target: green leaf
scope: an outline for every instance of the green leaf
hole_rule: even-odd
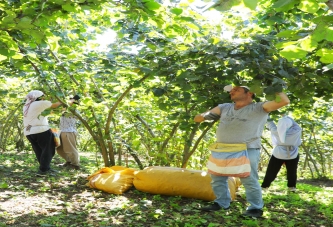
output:
[[[317,12],[319,8],[319,4],[316,1],[312,0],[302,0],[297,8],[299,8],[301,11],[309,13],[315,13]]]
[[[51,114],[51,109],[47,109],[45,110],[40,114],[43,116],[49,116],[47,115]]]
[[[9,187],[9,185],[5,182],[1,182],[0,184],[0,188],[3,189],[5,189]]]
[[[242,4],[242,3],[244,4],[242,0],[229,0],[225,1],[220,1],[220,4],[219,4],[213,8],[219,11],[227,11],[231,9],[235,6],[238,6]],[[192,1],[194,0],[190,0]]]
[[[150,9],[148,10],[153,10],[153,11],[158,9],[162,6],[160,4],[154,1],[149,1],[151,2],[148,2],[144,4],[146,8]]]
[[[300,45],[302,49],[310,52],[317,48],[318,44],[318,43],[309,36],[301,40],[300,41]]]
[[[178,17],[177,19],[190,22],[194,22],[195,20],[191,17]]]
[[[329,27],[326,32],[326,40],[329,41],[333,42],[333,27]]]
[[[37,59],[37,55],[34,53],[29,53],[26,55],[34,59]]]
[[[55,36],[51,36],[53,37],[48,37],[48,40],[47,40],[50,46],[50,49],[53,51],[57,51],[60,46],[59,47],[58,40],[60,40],[60,38]]]
[[[273,8],[281,8],[288,5],[289,4],[296,2],[293,0],[280,0],[278,1],[273,4]]]
[[[218,43],[219,41],[220,43],[220,39],[217,37],[213,37],[209,39],[208,38],[208,42],[214,45]]]
[[[32,19],[28,17],[23,17],[18,23],[16,27],[16,29],[29,29],[33,27],[32,23],[31,25]]]
[[[165,91],[164,89],[160,88],[153,88],[153,91],[152,89],[154,96],[159,97],[164,95]]]
[[[288,11],[290,9],[294,8],[294,5],[298,2],[295,0],[280,0],[276,2],[275,2],[272,7],[273,7],[274,9],[275,7],[278,12],[283,11]]]
[[[183,10],[179,8],[174,8],[170,10],[173,14],[179,15],[182,14]]]
[[[258,0],[243,0],[244,5],[250,9],[253,10],[255,10],[257,6]]]
[[[5,96],[6,95],[10,92],[7,90],[0,90],[0,94]]]
[[[323,68],[323,72],[325,72],[329,70],[333,69],[333,63],[328,65],[324,67]]]
[[[282,76],[286,78],[290,76],[289,75],[288,72],[282,69],[277,72]]]
[[[257,95],[261,95],[263,93],[263,89],[261,83],[261,81],[259,80],[255,80],[257,81],[253,81],[253,83],[250,87],[250,90]]]
[[[321,62],[326,63],[332,63],[333,61],[333,50],[328,50],[330,49],[323,48],[316,52],[316,55],[321,57],[320,60]]]
[[[298,43],[295,41],[289,41],[287,42],[281,42],[275,45],[277,49],[278,48],[279,49],[284,48],[291,45],[296,44]]]
[[[278,33],[276,36],[282,38],[286,38],[293,37],[296,33],[296,31],[289,30],[285,30],[283,31]]]
[[[317,17],[313,19],[313,22],[317,24],[323,23],[327,23],[331,22],[332,24],[333,20],[333,16],[319,16],[321,17]]]
[[[293,60],[302,59],[306,56],[308,52],[294,45],[291,45],[284,48],[284,49],[280,51],[280,55],[285,58],[289,60]]]
[[[35,30],[30,30],[29,34],[30,32],[30,34],[33,38],[34,42],[39,43],[37,44],[41,43],[42,39],[44,38],[44,34],[42,32]]]
[[[187,26],[195,30],[199,30],[201,28],[196,24],[192,23],[188,23],[190,24],[187,24]]]
[[[275,15],[271,17],[270,16],[268,20],[278,23],[284,23],[284,19],[278,16],[275,16]]]
[[[318,42],[319,42],[326,38],[326,32],[328,27],[324,24],[321,24],[317,26],[313,32],[311,36],[312,36],[312,39]]]
[[[2,61],[7,60],[7,56],[1,55],[0,53],[0,61]]]
[[[15,12],[9,10],[5,10],[5,11],[7,14],[6,16],[2,16],[1,24],[8,24],[13,23],[13,22],[16,17],[16,16]]]
[[[84,97],[86,98],[82,99],[82,103],[86,106],[92,106],[94,102],[92,99],[93,98],[88,97]]]
[[[20,53],[17,53],[11,57],[14,59],[21,59],[25,56],[24,55]]]
[[[281,92],[282,88],[282,86],[280,85],[276,86],[269,86],[264,89],[264,92],[268,95],[274,95],[274,97],[276,92]]]
[[[168,105],[164,103],[159,103],[159,105],[158,105],[161,110],[168,111]]]
[[[75,6],[72,5],[68,3],[64,5],[62,5],[62,7],[63,9],[69,12],[75,12],[76,11]]]
[[[10,92],[9,97],[13,98],[17,98],[18,94],[14,93],[11,93]]]
[[[281,100],[281,97],[279,96],[275,96],[275,100],[278,104]]]

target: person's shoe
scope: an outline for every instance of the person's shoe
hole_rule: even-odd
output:
[[[268,192],[269,188],[267,187],[262,187],[262,192]]]
[[[65,162],[62,166],[62,167],[66,167],[70,165],[72,163],[70,162]]]
[[[54,172],[51,171],[51,168],[50,170],[44,171],[38,170],[38,173],[37,171],[36,176],[38,176],[42,177],[50,175],[51,176],[55,176]]]
[[[52,173],[59,173],[59,171],[54,169],[50,169],[48,170]]]
[[[80,170],[80,166],[75,165],[71,164],[68,166],[69,169]]]
[[[229,208],[224,208],[220,206],[217,202],[214,202],[214,203],[208,206],[201,208],[202,211],[208,211],[206,212],[213,211],[217,211],[221,209],[227,210],[230,208],[228,207]]]
[[[263,211],[260,209],[252,209],[250,210],[246,210],[243,214],[243,216],[249,217],[253,217],[257,218],[262,216],[263,215]]]
[[[296,192],[298,190],[294,187],[289,187],[288,190],[290,192]]]
[[[36,176],[42,176],[40,177],[47,176],[48,171],[44,171],[38,170],[38,173],[37,171]]]

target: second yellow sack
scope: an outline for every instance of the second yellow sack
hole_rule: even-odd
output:
[[[201,199],[207,201],[212,201],[216,198],[210,184],[212,180],[209,174],[206,172],[198,170],[192,170],[180,168],[170,167],[163,167],[155,166],[153,167],[148,167],[143,170],[137,171],[134,174],[134,178],[133,183],[135,188],[140,191],[147,192],[153,194],[157,194],[175,196],[180,196],[190,198]],[[236,192],[240,184],[239,179],[233,177],[229,177],[228,179],[230,195],[232,200],[234,200],[236,196]]]

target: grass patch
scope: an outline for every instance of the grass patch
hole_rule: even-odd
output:
[[[300,179],[297,186],[298,193],[288,193],[285,179],[285,171],[281,172],[279,178],[274,182],[269,191],[263,194],[265,204],[263,217],[258,219],[245,219],[240,215],[246,207],[245,192],[242,185],[239,189],[236,200],[231,205],[231,209],[226,211],[220,211],[209,213],[204,213],[197,209],[207,203],[200,200],[143,193],[133,188],[122,195],[115,195],[92,189],[86,186],[88,176],[101,167],[96,166],[94,154],[82,153],[81,160],[83,168],[79,171],[69,171],[58,166],[64,162],[56,155],[52,162],[53,168],[59,171],[58,176],[46,177],[36,177],[37,165],[34,154],[27,152],[17,153],[13,152],[2,152],[0,156],[0,227],[7,226],[24,227],[28,226],[61,227],[105,227],[110,226],[161,227],[165,226],[180,227],[192,227],[202,226],[206,227],[253,226],[305,226],[316,226],[325,227],[332,226],[333,220],[333,180],[322,180]],[[260,173],[261,179],[264,173]]]

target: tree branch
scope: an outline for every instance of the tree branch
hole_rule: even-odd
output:
[[[332,10],[333,12],[333,0],[330,0],[324,3],[331,9],[329,10]]]

